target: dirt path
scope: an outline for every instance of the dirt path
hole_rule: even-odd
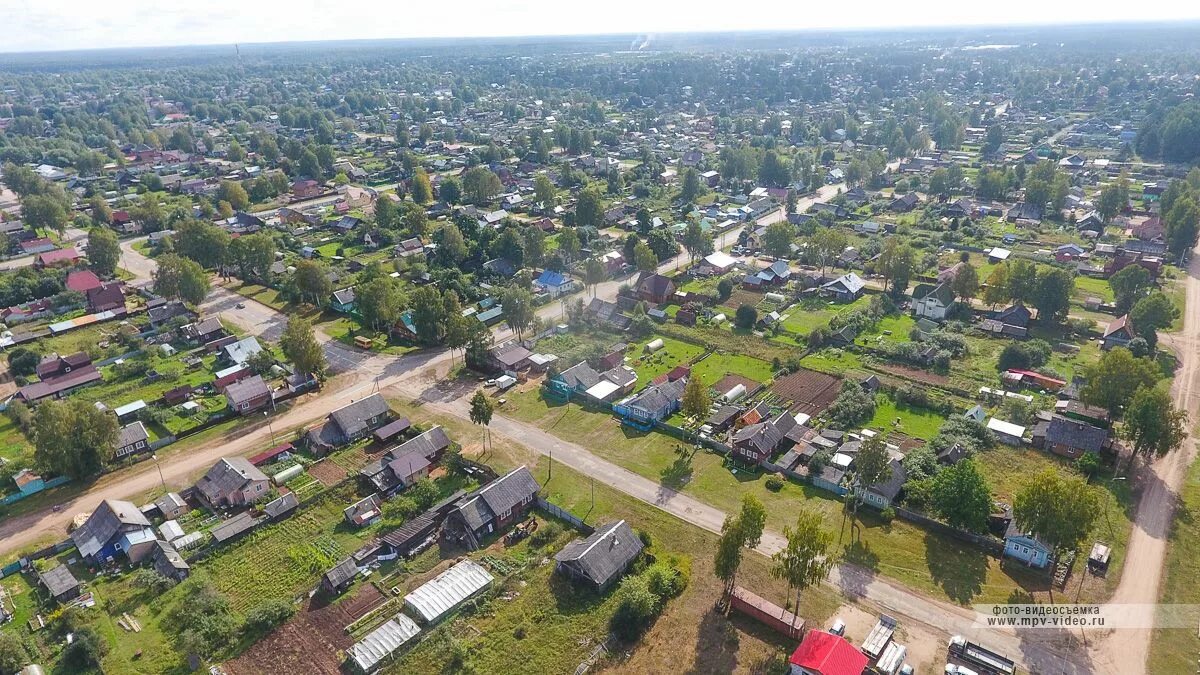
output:
[[[1197,437],[1191,433],[1200,411],[1200,290],[1200,258],[1193,255],[1188,267],[1186,279],[1186,313],[1182,330],[1165,338],[1161,341],[1175,353],[1180,362],[1171,391],[1175,404],[1190,415],[1189,436],[1181,450],[1172,453],[1139,472],[1137,479],[1142,490],[1119,584],[1110,601],[1114,605],[1130,605],[1121,610],[1127,614],[1136,614],[1141,625],[1152,626],[1154,622],[1153,605],[1158,602],[1169,535],[1178,493],[1191,463],[1195,458]],[[1145,672],[1153,632],[1151,628],[1111,632],[1092,644],[1090,654],[1097,673],[1130,673]]]

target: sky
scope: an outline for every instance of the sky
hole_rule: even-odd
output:
[[[1111,0],[1001,0],[997,3],[966,0],[857,0],[850,5],[824,0],[750,0],[734,3],[709,0],[606,0],[597,3],[574,0],[450,0],[446,2],[406,2],[402,0],[202,0],[193,3],[164,0],[0,0],[0,52],[297,41],[423,37],[460,37],[764,30],[848,29],[942,26],[967,26],[1191,20],[1200,19],[1200,3],[1193,0],[1159,0],[1147,16],[1141,4]]]

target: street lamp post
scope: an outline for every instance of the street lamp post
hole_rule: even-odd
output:
[[[165,489],[165,479],[162,472],[161,467],[158,461],[157,455],[156,453],[151,455],[151,458],[154,462],[160,476],[160,482]]]
[[[275,439],[274,435],[272,422],[268,411],[263,411],[263,415],[267,422],[270,434],[272,448],[275,446]]]

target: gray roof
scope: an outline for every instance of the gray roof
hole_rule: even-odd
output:
[[[120,429],[116,446],[119,448],[133,445],[139,441],[147,441],[149,437],[146,429],[141,421],[137,421],[125,426]]]
[[[1108,432],[1104,429],[1073,419],[1055,415],[1052,419],[1046,431],[1046,443],[1058,444],[1093,452],[1100,452],[1108,438]]]
[[[358,574],[358,568],[352,557],[348,557],[340,562],[334,567],[328,571],[323,576],[323,582],[334,588],[336,588],[352,580]]]
[[[521,466],[465,497],[457,510],[473,530],[477,530],[493,520],[500,514],[508,512],[525,499],[537,493],[540,487],[527,468]]]
[[[252,356],[262,351],[262,347],[255,337],[251,336],[225,346],[224,345],[223,350],[228,359],[237,364],[243,364]]]
[[[515,366],[527,359],[532,355],[531,351],[519,344],[514,343],[510,345],[498,347],[493,350],[493,356],[500,364],[510,367]]]
[[[172,544],[161,540],[156,542],[157,550],[157,557],[166,561],[168,565],[177,570],[186,570],[191,569],[189,565],[178,552]]]
[[[600,381],[601,377],[585,360],[560,372],[559,379],[573,389],[581,389],[585,390],[593,386]]]
[[[855,272],[851,272],[824,284],[824,288],[840,289],[850,293],[857,293],[865,287],[865,283]]]
[[[390,450],[387,454],[394,459],[409,454],[418,453],[427,458],[447,449],[451,442],[443,427],[437,425],[431,429]]]
[[[889,478],[883,482],[872,485],[867,491],[880,495],[889,501],[893,500],[899,493],[906,479],[906,473],[900,460],[898,459],[892,459],[889,463],[891,474]]]
[[[263,512],[272,519],[274,519],[286,514],[299,506],[298,498],[294,492],[289,492],[269,502],[263,506]]]
[[[630,408],[639,408],[650,412],[661,411],[680,399],[686,385],[686,377],[674,381],[661,384],[649,386],[636,396],[629,400],[625,405]]]
[[[91,515],[84,524],[72,533],[71,537],[80,553],[85,557],[94,555],[121,532],[137,530],[150,527],[150,523],[142,512],[131,502],[118,500],[104,500]]]
[[[347,437],[353,436],[365,430],[369,419],[388,412],[389,408],[386,401],[381,394],[376,393],[331,412],[329,417]]]
[[[233,457],[220,459],[196,484],[197,489],[211,502],[221,501],[233,492],[243,489],[250,481],[264,481],[268,478],[256,467],[243,457]]]
[[[555,556],[555,560],[561,565],[572,568],[577,572],[599,586],[605,585],[614,577],[622,572],[632,560],[638,556],[643,549],[643,543],[623,519],[617,522],[599,526],[592,535],[583,539],[577,539],[568,544]]]
[[[38,577],[40,581],[54,597],[58,597],[67,593],[79,586],[79,582],[65,565],[60,565],[45,572],[39,572]]]
[[[261,397],[271,395],[271,390],[261,376],[255,375],[231,384],[226,387],[225,393],[230,405],[236,408],[241,404],[250,402]]]
[[[342,305],[348,305],[353,304],[356,300],[356,294],[354,288],[350,288],[342,289],[334,292],[333,297],[334,301]]]
[[[225,521],[213,528],[210,532],[214,540],[219,544],[239,536],[259,525],[265,519],[252,517],[249,512],[242,512],[236,516]]]
[[[399,480],[405,480],[430,466],[430,461],[423,453],[416,451],[403,454],[388,462],[387,466],[390,472]]]

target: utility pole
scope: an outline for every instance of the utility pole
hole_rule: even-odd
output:
[[[157,455],[156,453],[151,455],[151,457],[154,462],[160,476],[160,482],[165,489],[165,479],[162,472],[161,467],[158,461]]]

